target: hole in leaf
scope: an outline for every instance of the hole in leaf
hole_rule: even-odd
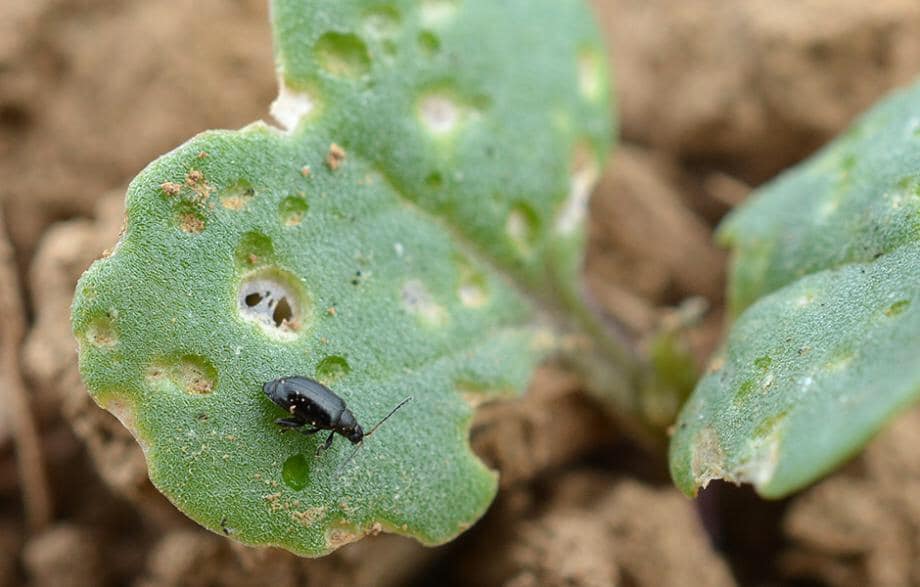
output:
[[[258,266],[272,261],[274,257],[274,249],[272,241],[269,237],[258,231],[251,231],[246,233],[241,237],[240,242],[236,249],[235,256],[238,265],[248,268]]]
[[[177,358],[164,360],[153,364],[147,371],[147,378],[155,383],[169,381],[177,388],[191,395],[206,395],[212,392],[216,386],[218,377],[217,370],[208,359],[197,355],[185,355]]]
[[[220,198],[221,204],[223,208],[231,210],[241,210],[245,208],[255,195],[255,191],[247,180],[240,180],[221,193]]]
[[[351,78],[356,78],[367,74],[370,68],[370,59],[366,45],[358,36],[349,33],[327,32],[319,39],[314,47],[314,55],[320,66],[328,73],[336,77]]]
[[[435,55],[439,52],[441,44],[439,38],[433,33],[429,31],[422,31],[418,37],[418,42],[422,52],[426,56],[431,57]]]
[[[309,303],[309,299],[297,279],[288,272],[275,268],[261,270],[246,277],[241,283],[238,295],[238,310],[243,317],[256,323],[272,334],[291,335],[302,329],[305,317],[309,318],[310,314],[305,309]]]
[[[751,379],[746,379],[740,386],[737,391],[735,395],[735,402],[745,402],[752,394],[755,390],[755,382]]]
[[[206,394],[212,391],[216,382],[216,370],[206,361],[198,357],[188,357],[180,364],[178,372],[181,383],[186,391],[193,394]]]
[[[446,310],[436,302],[429,291],[422,282],[413,279],[404,283],[401,292],[401,296],[404,307],[411,313],[417,315],[425,322],[432,325],[439,325],[443,323],[446,317]]]
[[[578,60],[578,76],[579,90],[583,97],[591,101],[596,101],[603,95],[604,83],[602,71],[603,71],[603,61],[596,50],[592,49],[585,49],[580,54]]]
[[[179,229],[188,234],[200,234],[205,228],[206,224],[204,216],[190,203],[185,202],[177,208],[176,223]]]
[[[470,263],[458,255],[456,261],[460,275],[457,292],[460,300],[463,305],[469,308],[477,308],[483,306],[488,300],[487,282],[484,275],[472,267]]]
[[[428,187],[432,189],[440,189],[443,185],[443,176],[438,172],[431,172],[426,178],[425,182]]]
[[[282,297],[277,301],[273,314],[273,321],[277,327],[281,327],[283,324],[291,322],[293,318],[293,311],[287,297]]]
[[[258,293],[253,293],[245,296],[245,302],[247,306],[251,307],[255,307],[260,303],[262,299],[262,295]]]
[[[535,210],[528,203],[520,202],[513,206],[508,216],[506,223],[506,232],[512,242],[521,253],[526,255],[531,253],[536,243],[539,233],[540,220]]]
[[[788,410],[783,410],[776,414],[767,417],[762,420],[752,432],[752,435],[756,438],[761,438],[766,437],[776,432],[780,424],[782,424],[785,419],[788,415]]]
[[[471,280],[463,283],[459,289],[459,297],[464,306],[473,308],[480,307],[485,304],[487,297],[485,290],[481,281],[475,281]]]
[[[438,26],[444,24],[453,17],[457,9],[457,0],[423,0],[420,15],[422,23],[428,26]]]
[[[288,132],[295,129],[299,123],[317,109],[318,100],[313,94],[303,89],[296,90],[281,82],[279,94],[270,107],[270,113]]]
[[[283,200],[279,205],[279,214],[282,224],[286,226],[296,226],[300,224],[309,209],[308,203],[304,197],[298,196],[289,196]]]
[[[286,459],[282,467],[282,479],[287,486],[298,491],[303,489],[308,485],[310,467],[309,462],[303,454],[298,453]]]
[[[363,19],[363,27],[368,37],[380,39],[390,38],[394,36],[398,33],[401,19],[398,11],[395,7],[389,6],[382,6],[367,11]]]
[[[890,305],[884,312],[887,317],[893,317],[901,314],[909,308],[910,304],[910,300],[900,300]]]
[[[582,224],[586,215],[591,191],[600,176],[600,167],[596,153],[589,141],[583,140],[575,146],[570,165],[570,175],[569,193],[558,215],[556,222],[556,228],[562,235],[567,235],[578,229]]]
[[[432,93],[423,97],[419,104],[419,115],[423,124],[432,134],[441,135],[449,133],[457,127],[463,116],[463,107],[452,97],[443,93]]]
[[[114,331],[111,318],[104,316],[92,320],[87,327],[85,333],[85,338],[88,343],[96,347],[113,347],[117,342],[117,337]]]
[[[351,368],[348,362],[344,357],[336,355],[332,355],[323,359],[316,367],[316,377],[320,382],[328,384],[333,382],[345,376],[350,373]]]
[[[388,61],[392,61],[396,57],[398,50],[398,46],[394,41],[390,40],[385,40],[382,44],[382,50],[383,54]]]
[[[770,356],[765,355],[755,359],[754,364],[758,369],[765,370],[769,369],[773,362]]]

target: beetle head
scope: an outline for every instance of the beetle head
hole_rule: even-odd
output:
[[[263,391],[268,398],[274,403],[280,407],[288,409],[290,405],[290,392],[284,379],[280,378],[268,382],[263,385]]]
[[[362,441],[365,435],[362,428],[360,424],[356,424],[353,430],[350,431],[347,437],[351,443],[356,444]]]
[[[339,418],[339,425],[341,432],[348,440],[354,444],[361,442],[365,435],[361,426],[357,421],[350,410],[346,409],[342,413]]]

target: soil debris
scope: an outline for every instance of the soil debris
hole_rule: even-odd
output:
[[[174,197],[179,195],[181,193],[182,185],[172,182],[165,182],[161,184],[162,191],[168,196]]]
[[[623,584],[655,586],[704,585],[718,587],[735,585],[728,568],[709,543],[690,502],[673,489],[653,489],[632,480],[621,480],[601,474],[575,471],[551,480],[539,500],[525,494],[510,495],[486,521],[488,527],[482,532],[484,540],[467,551],[461,565],[461,584],[500,585],[515,587],[604,587]]]
[[[331,171],[336,171],[344,164],[347,154],[345,150],[336,143],[332,143],[330,147],[325,160],[326,164]]]
[[[833,587],[856,587],[866,585],[914,585],[920,581],[920,559],[916,554],[920,549],[920,509],[917,502],[917,489],[920,485],[920,410],[915,408],[903,415],[868,447],[864,454],[840,472],[803,493],[790,507],[783,526],[790,543],[783,555],[781,568],[788,579],[818,581]]]
[[[186,185],[190,187],[195,187],[204,182],[204,177],[203,173],[197,170],[192,170],[187,173],[185,180]]]

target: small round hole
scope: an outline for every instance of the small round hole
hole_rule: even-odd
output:
[[[259,270],[244,277],[237,294],[238,309],[242,317],[259,325],[268,333],[275,335],[289,336],[295,334],[303,328],[305,319],[308,323],[312,316],[309,296],[298,279],[287,271],[272,267]]]
[[[351,372],[351,368],[346,358],[338,355],[331,355],[320,361],[316,368],[316,378],[320,381],[327,384],[332,383],[341,378],[347,375]]]

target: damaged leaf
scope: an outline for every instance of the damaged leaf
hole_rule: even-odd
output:
[[[600,171],[611,130],[603,53],[594,24],[581,2],[463,0],[393,0],[389,2],[275,0],[272,9],[281,91],[272,111],[285,130],[257,123],[241,130],[206,132],[149,165],[128,188],[125,232],[112,255],[95,263],[81,280],[73,303],[73,328],[80,345],[80,370],[93,398],[120,418],[145,450],[152,482],[183,512],[209,529],[248,544],[277,546],[315,557],[372,533],[388,530],[434,545],[451,539],[481,516],[496,492],[496,476],[473,455],[467,441],[474,403],[522,391],[535,364],[555,342],[544,310],[575,289],[584,243],[582,223],[588,190]],[[313,453],[326,436],[283,432],[273,421],[285,415],[262,394],[262,383],[293,374],[320,380],[341,396],[366,430],[409,394],[415,397],[345,463],[353,447],[341,436],[319,457]]]
[[[914,403],[920,395],[920,154],[920,84],[884,100],[843,136],[809,161],[765,187],[726,221],[719,234],[736,251],[729,289],[737,318],[722,349],[681,413],[671,445],[671,475],[682,490],[691,495],[713,479],[752,483],[766,497],[781,497],[819,478],[853,455],[891,418]]]

